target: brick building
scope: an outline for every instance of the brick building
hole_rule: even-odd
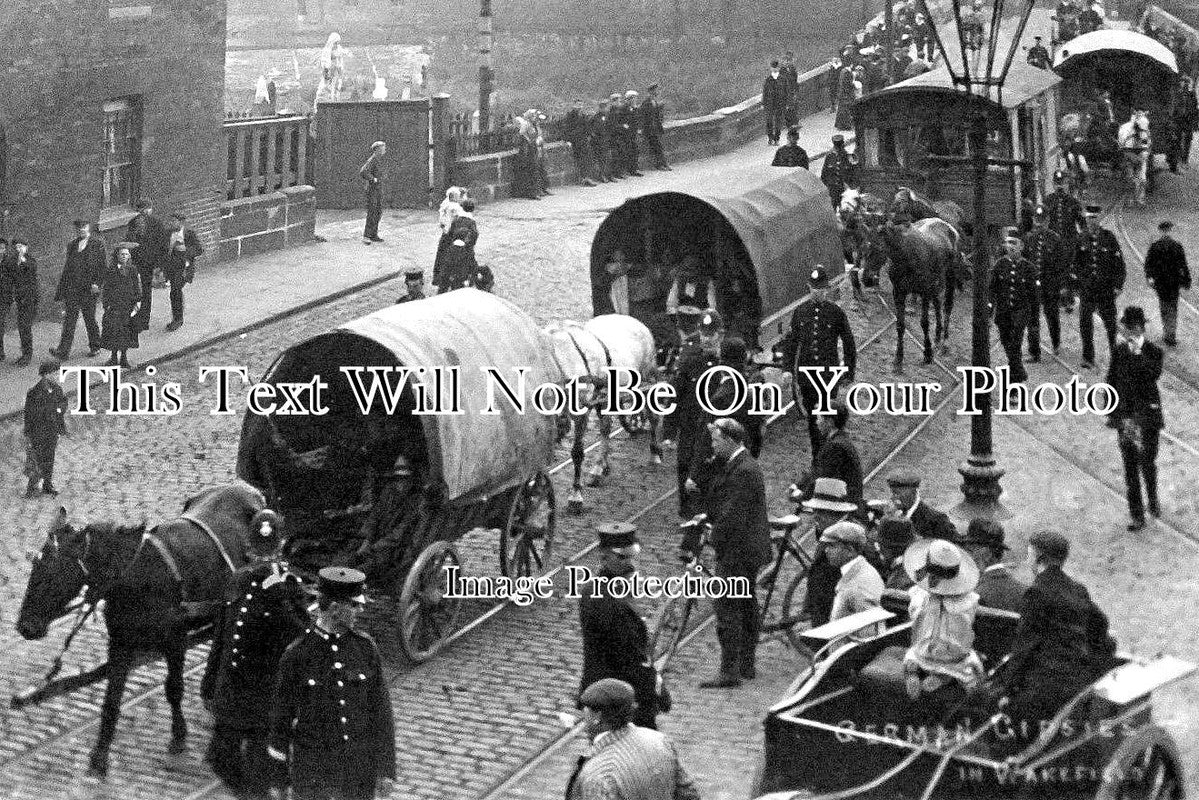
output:
[[[53,311],[52,298],[75,217],[95,219],[109,245],[119,240],[140,196],[152,198],[157,216],[181,210],[200,235],[206,250],[215,258],[218,251],[220,205],[225,193],[225,147],[222,129],[227,0],[0,0],[6,9],[0,16],[0,208],[7,236],[26,236],[39,260],[43,290],[40,314]]]

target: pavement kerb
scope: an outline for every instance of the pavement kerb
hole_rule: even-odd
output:
[[[166,353],[138,365],[138,369],[150,364],[160,364],[177,359],[218,343],[253,331],[294,315],[299,314],[357,292],[372,288],[401,276],[405,270],[398,269],[308,300],[300,304],[269,315],[252,323],[227,331],[221,332]],[[8,421],[24,414],[22,407],[8,412],[0,413],[0,422]],[[833,149],[829,148],[808,157],[811,162],[825,157]],[[103,382],[98,379],[89,382],[89,387],[98,385]],[[846,135],[846,145],[853,143],[855,137]],[[66,395],[72,398],[76,392],[70,391]]]

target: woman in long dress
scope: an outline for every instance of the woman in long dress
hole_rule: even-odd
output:
[[[103,309],[100,347],[111,350],[112,354],[106,365],[130,368],[127,358],[127,349],[138,347],[137,331],[132,318],[139,312],[141,292],[140,275],[132,262],[131,251],[139,245],[129,242],[121,242],[114,249],[111,266],[105,278],[101,294]]]
[[[462,213],[461,202],[465,194],[465,190],[456,186],[451,186],[446,191],[445,198],[439,206],[439,225],[441,232],[434,263],[433,276],[433,282],[435,286],[440,286],[440,278],[447,255],[447,249],[451,246],[452,240],[449,235],[451,226],[455,218]]]

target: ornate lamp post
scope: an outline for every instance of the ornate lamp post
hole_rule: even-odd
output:
[[[1005,19],[1005,0],[989,0],[989,24],[986,4],[973,3],[970,10],[963,11],[962,0],[951,0],[952,21],[958,42],[945,41],[925,0],[918,0],[954,86],[983,100],[998,102],[1009,70],[1017,52],[1034,5],[1034,0],[1017,0]],[[974,226],[973,267],[972,364],[977,367],[990,367],[990,328],[989,295],[990,273],[985,186],[989,164],[1013,165],[1012,159],[988,159],[989,121],[982,103],[972,121],[968,136],[974,187],[973,210]],[[979,413],[971,418],[971,450],[967,461],[958,468],[964,479],[961,488],[965,499],[958,509],[968,515],[999,515],[1000,477],[1004,474],[993,454],[991,397],[989,393],[979,404]]]

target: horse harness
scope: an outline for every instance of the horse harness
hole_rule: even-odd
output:
[[[598,374],[598,371],[593,368],[589,359],[585,352],[576,339],[574,331],[565,328],[564,330],[576,352],[582,360],[584,367],[587,371],[587,377],[592,378]],[[613,363],[611,353],[607,345],[600,337],[593,334],[593,337],[603,350],[606,362],[605,367],[611,368]]]
[[[147,544],[154,548],[180,588],[181,594],[185,592],[186,587],[183,575],[176,559],[168,546],[162,539],[148,530],[144,534],[133,559],[134,563]],[[236,568],[227,550],[219,538],[207,523],[192,515],[185,513],[179,517],[200,529],[213,542],[231,574],[236,573]],[[181,601],[187,602],[185,595]]]

